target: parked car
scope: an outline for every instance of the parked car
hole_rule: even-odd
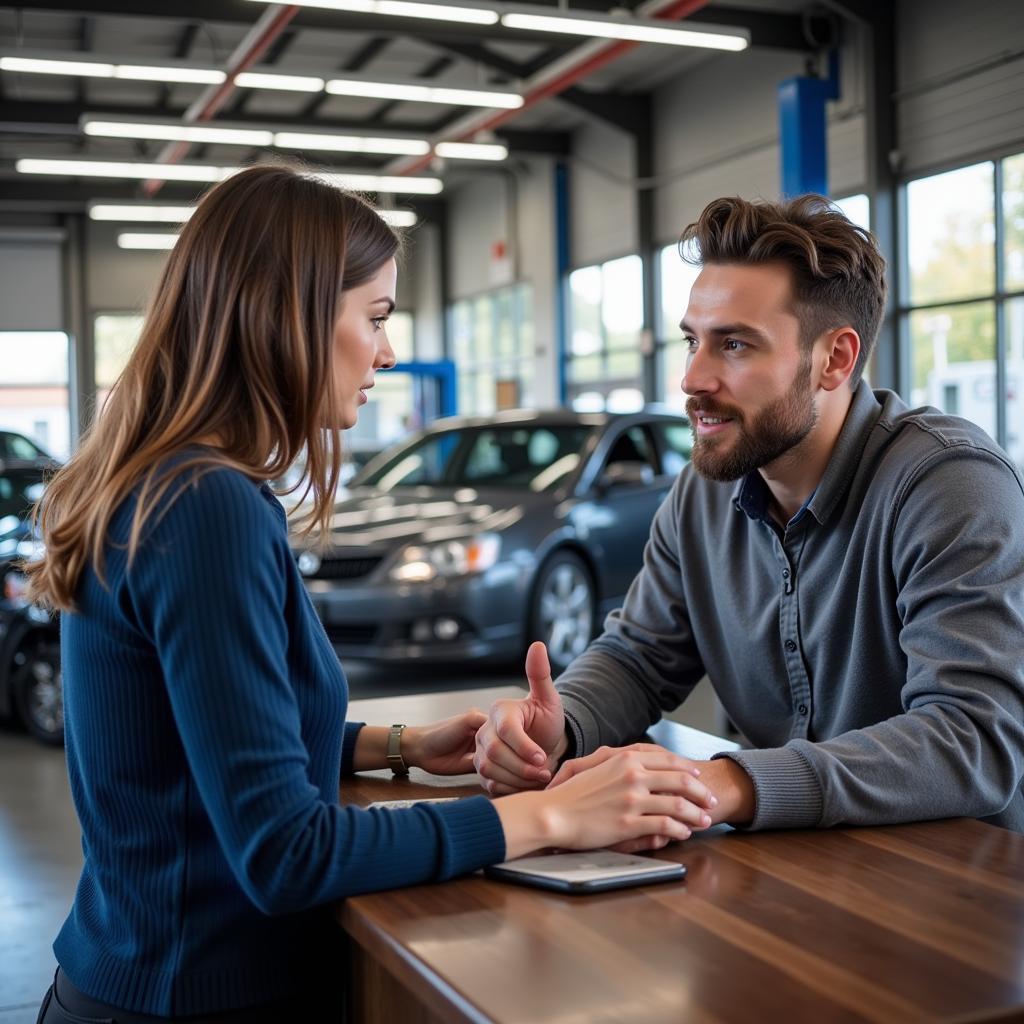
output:
[[[292,545],[310,597],[338,651],[343,655],[389,661],[424,659],[451,662],[473,659],[516,660],[535,638],[547,643],[554,671],[562,671],[595,634],[605,613],[619,604],[639,568],[654,513],[688,459],[692,442],[688,420],[672,413],[653,411],[624,415],[564,411],[510,412],[487,418],[448,418],[375,457],[350,484],[347,496],[336,505],[328,537]]]
[[[3,595],[0,599],[0,716],[17,718],[33,737],[47,744],[61,745],[64,737],[62,681],[60,661],[59,628],[56,617],[24,599],[24,579],[15,571],[8,571],[3,579]]]
[[[58,744],[63,741],[63,710],[57,621],[49,613],[27,602],[24,593],[24,579],[17,567],[21,560],[34,554],[38,541],[31,519],[31,507],[43,492],[46,476],[55,464],[47,456],[37,465],[30,460],[23,460],[0,467],[0,663],[0,716],[18,718],[32,735],[44,742]]]
[[[10,468],[22,468],[55,469],[60,465],[55,459],[33,440],[19,433],[8,430],[0,430],[0,472]]]

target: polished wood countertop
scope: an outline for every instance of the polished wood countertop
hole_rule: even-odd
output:
[[[655,855],[687,865],[686,881],[584,896],[564,895],[498,883],[476,875],[440,885],[415,887],[350,899],[339,908],[339,919],[354,941],[363,978],[357,1021],[440,1021],[563,1024],[690,1021],[971,1021],[1024,1020],[1024,837],[977,821],[961,819],[890,827],[745,834],[722,826]],[[421,722],[519,691],[510,689],[355,702],[350,717],[379,724],[394,721]],[[480,793],[473,775],[441,780],[415,772],[408,781],[373,772],[344,782],[343,800],[362,805],[377,800]],[[722,741],[665,721],[654,731],[658,742],[695,757]]]

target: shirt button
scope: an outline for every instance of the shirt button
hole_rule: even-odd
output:
[[[807,715],[808,709],[806,704],[800,704],[798,707],[799,714],[803,716]]]
[[[783,579],[788,580],[790,577],[790,570],[787,568],[782,570],[782,575]]]
[[[791,653],[797,651],[797,645],[795,641],[791,639],[786,639],[784,646],[787,651]]]

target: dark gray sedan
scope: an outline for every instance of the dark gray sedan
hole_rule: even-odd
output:
[[[353,480],[347,498],[337,503],[327,544],[296,548],[295,554],[312,600],[339,654],[379,660],[423,660],[518,659],[535,639],[546,641],[554,671],[561,671],[588,645],[605,613],[619,604],[641,565],[652,517],[689,457],[692,439],[685,417],[650,411],[627,415],[555,411],[501,413],[487,418],[446,418],[378,456]]]

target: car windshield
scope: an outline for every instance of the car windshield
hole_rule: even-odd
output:
[[[430,434],[400,449],[380,467],[354,481],[354,485],[367,485],[386,491],[399,487],[424,486],[465,487],[496,487],[544,492],[552,490],[577,467],[586,441],[594,428],[579,424],[468,427]]]

